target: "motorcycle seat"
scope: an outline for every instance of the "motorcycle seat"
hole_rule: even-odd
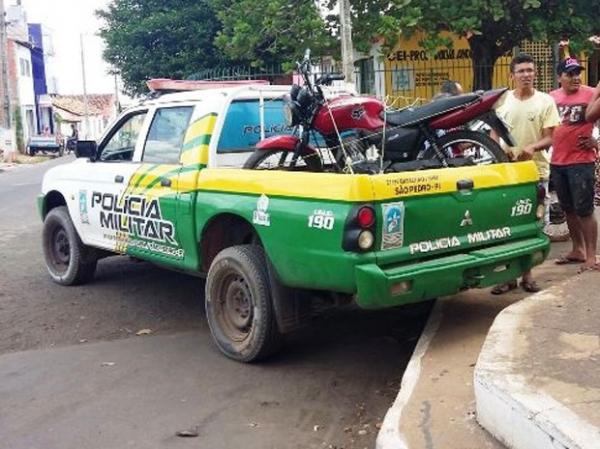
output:
[[[397,111],[387,112],[385,119],[388,124],[392,126],[409,126],[463,107],[476,101],[482,96],[474,93],[460,95],[440,99],[419,107],[410,107]],[[384,119],[383,111],[380,118]]]

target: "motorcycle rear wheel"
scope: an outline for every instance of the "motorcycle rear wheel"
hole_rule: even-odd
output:
[[[314,153],[298,157],[294,166],[291,165],[293,156],[293,152],[285,149],[274,149],[272,150],[255,150],[246,161],[243,168],[247,169],[264,170],[277,170],[298,171],[323,172],[323,163],[318,153]]]
[[[497,142],[487,135],[482,132],[467,130],[450,131],[438,139],[437,144],[446,158],[469,157],[478,165],[509,162],[509,158]],[[421,159],[438,159],[432,145],[423,152]]]

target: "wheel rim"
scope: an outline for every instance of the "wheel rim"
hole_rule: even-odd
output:
[[[215,315],[219,325],[229,339],[236,342],[240,342],[246,339],[250,334],[252,330],[253,312],[253,301],[251,289],[244,277],[237,273],[232,273],[225,275],[219,287],[220,293],[217,297]]]
[[[443,146],[442,151],[443,153],[452,158],[457,156],[467,157],[471,158],[476,165],[484,165],[496,163],[496,159],[493,153],[484,145],[480,142],[474,139],[460,138],[453,141],[448,142]],[[466,148],[460,148],[461,144],[467,146]]]
[[[68,236],[65,229],[59,226],[54,232],[50,244],[52,262],[54,267],[60,270],[64,270],[69,265],[70,259],[70,245]]]
[[[263,158],[260,161],[255,168],[261,170],[287,170],[292,171],[296,170],[303,171],[307,170],[307,164],[303,156],[299,156],[294,167],[290,165],[293,158],[293,152],[289,151],[277,151],[267,155]],[[315,154],[307,157],[319,157]]]

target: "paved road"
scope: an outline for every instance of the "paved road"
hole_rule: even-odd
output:
[[[203,308],[203,281],[119,256],[100,261],[95,282],[83,287],[60,287],[51,282],[45,270],[40,251],[41,224],[34,207],[42,175],[49,167],[70,160],[66,158],[0,172],[0,351],[0,448],[160,448],[167,447],[234,448],[373,448],[377,427],[398,391],[398,384],[428,312],[424,307],[375,313],[345,309],[319,318],[312,329],[291,337],[283,355],[260,365],[242,365],[223,358],[211,343]],[[181,429],[197,430],[199,437],[186,439],[174,436]],[[152,335],[142,337],[134,335],[140,329],[152,329]]]

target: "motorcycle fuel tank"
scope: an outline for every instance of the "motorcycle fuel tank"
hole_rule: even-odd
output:
[[[384,107],[384,103],[374,98],[368,97],[357,97],[348,95],[335,98],[329,101],[320,109],[315,118],[313,124],[314,128],[324,135],[329,135],[335,133],[335,127],[341,132],[345,130],[356,129],[377,130],[383,126],[383,122],[379,116]],[[335,126],[332,120],[332,115],[335,122]]]

